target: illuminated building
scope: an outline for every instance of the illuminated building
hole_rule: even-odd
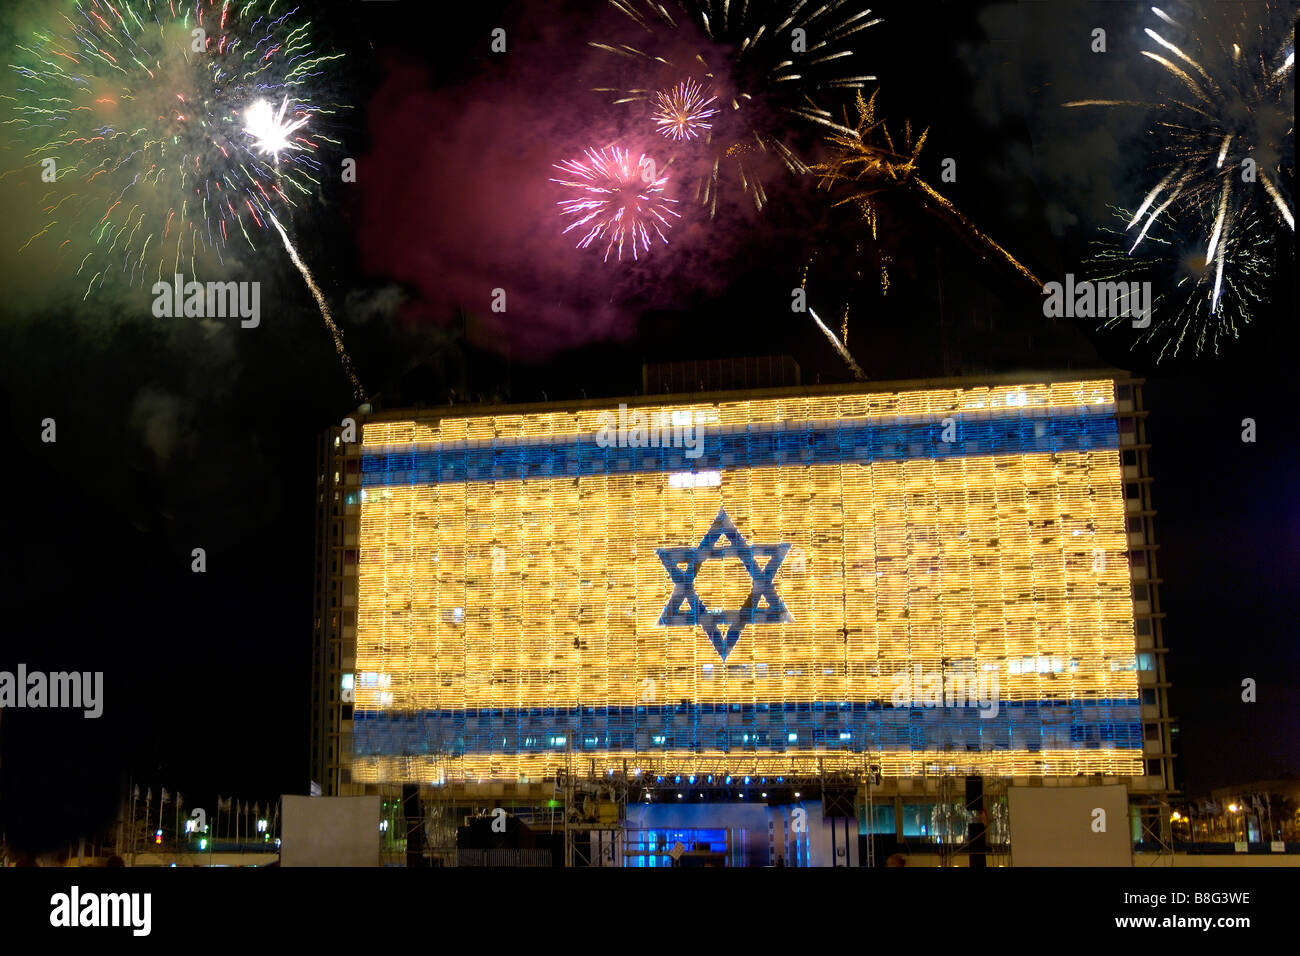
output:
[[[775,389],[529,406],[475,406],[355,415],[355,435],[335,427],[322,441],[320,473],[313,777],[330,794],[412,783],[484,786],[495,796],[524,796],[567,768],[661,783],[696,774],[742,801],[740,782],[881,774],[873,793],[900,821],[910,793],[925,803],[943,778],[972,776],[1053,783],[1122,777],[1134,792],[1157,796],[1171,789],[1169,734],[1139,383],[1119,374],[1075,375]]]

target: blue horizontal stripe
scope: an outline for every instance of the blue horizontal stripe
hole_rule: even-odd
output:
[[[1142,735],[1139,699],[1001,702],[996,716],[982,719],[980,709],[969,707],[883,707],[878,703],[779,703],[643,705],[586,707],[499,708],[475,710],[355,711],[353,741],[356,755],[483,754],[512,755],[562,750],[629,750],[651,754],[668,750],[714,749],[765,754],[812,748],[856,752],[887,750],[904,751],[981,750],[1078,750],[1102,748],[1141,749]]]
[[[505,481],[652,472],[723,470],[791,465],[818,465],[930,458],[1101,450],[1118,448],[1118,427],[1112,411],[1097,414],[1095,406],[1072,413],[1028,414],[1020,410],[987,418],[955,418],[955,441],[943,441],[943,420],[882,423],[861,421],[815,422],[728,429],[704,429],[698,457],[688,457],[684,448],[600,447],[595,433],[556,439],[499,439],[367,452],[362,455],[362,486],[382,486],[479,481]]]

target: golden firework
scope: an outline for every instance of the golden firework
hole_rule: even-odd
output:
[[[902,136],[896,141],[883,120],[877,116],[876,90],[867,98],[859,91],[855,96],[856,124],[846,116],[843,129],[832,132],[827,141],[834,151],[832,158],[810,168],[820,176],[818,186],[829,191],[844,186],[849,193],[835,202],[834,206],[855,205],[870,228],[873,239],[878,238],[879,218],[877,199],[881,194],[905,188],[914,192],[924,208],[945,222],[983,258],[996,260],[1007,265],[1037,288],[1043,285],[1033,273],[990,237],[982,232],[949,201],[918,175],[918,161],[929,132],[928,128],[915,137],[910,121],[905,122]],[[887,288],[888,278],[882,267],[882,287]]]

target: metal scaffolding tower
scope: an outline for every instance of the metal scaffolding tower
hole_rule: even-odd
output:
[[[565,769],[557,775],[556,788],[563,793],[564,866],[622,865],[626,846],[626,817],[629,782],[626,761],[621,771],[597,774],[592,760],[585,774],[575,772],[573,755],[571,750],[567,756]],[[597,854],[608,849],[608,864]],[[580,848],[582,841],[588,846],[585,852]],[[597,850],[591,849],[595,837]],[[584,834],[588,838],[584,841],[578,838]]]

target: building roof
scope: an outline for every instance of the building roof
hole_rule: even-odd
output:
[[[573,399],[550,402],[513,403],[471,403],[408,407],[376,411],[363,404],[353,413],[361,420],[372,422],[417,420],[498,415],[531,414],[560,411],[608,408],[612,405],[693,404],[714,402],[908,391],[927,389],[1011,385],[1097,379],[1108,379],[1139,384],[1144,380],[1116,367],[1072,370],[1031,370],[975,376],[856,382],[826,385],[821,384],[778,387]]]

